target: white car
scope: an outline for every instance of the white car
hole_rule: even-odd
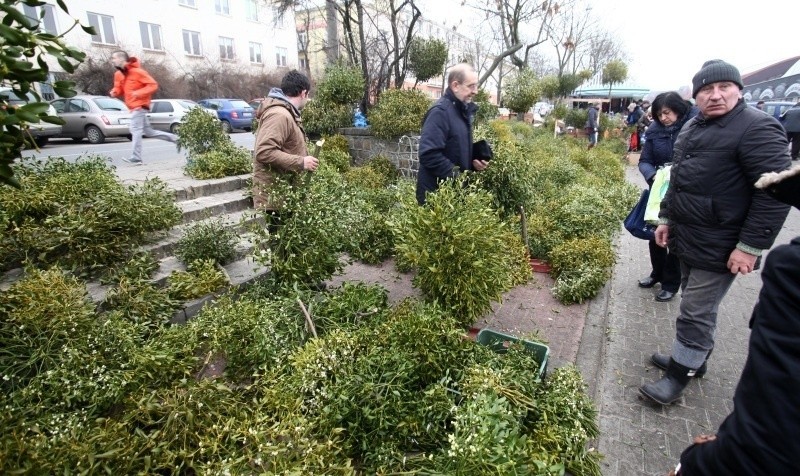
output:
[[[28,130],[37,146],[41,148],[45,146],[51,137],[57,136],[62,133],[62,126],[45,122],[37,122],[39,123],[29,124]],[[0,87],[0,95],[11,107],[18,107],[28,103],[38,102],[31,92],[27,93],[27,98],[22,98],[10,88],[6,87]],[[48,115],[57,117],[57,113],[51,104],[48,111]]]
[[[169,132],[176,133],[185,115],[194,107],[202,107],[197,103],[187,99],[153,99],[151,103],[150,111],[147,115],[150,125],[155,129]],[[216,110],[202,108],[202,110],[210,114],[218,121],[218,116]]]

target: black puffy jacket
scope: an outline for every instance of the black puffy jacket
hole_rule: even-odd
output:
[[[419,149],[419,167],[417,180],[416,197],[419,204],[424,204],[425,194],[437,190],[439,181],[454,176],[458,167],[461,171],[474,169],[472,162],[472,124],[477,107],[474,103],[463,104],[448,88],[440,100],[427,112],[422,128]]]
[[[763,173],[786,170],[791,164],[786,136],[780,124],[774,118],[748,106],[741,100],[732,110],[721,117],[706,119],[699,115],[688,122],[682,129],[675,142],[669,188],[661,206],[660,217],[670,225],[669,248],[684,262],[694,267],[711,271],[728,272],[727,259],[739,243],[761,251],[771,247],[788,213],[789,206],[774,200],[763,191],[755,189],[753,185]]]

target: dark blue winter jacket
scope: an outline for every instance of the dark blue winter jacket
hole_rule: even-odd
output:
[[[678,134],[685,123],[699,113],[699,109],[694,106],[684,116],[670,126],[666,126],[658,120],[654,119],[653,123],[646,129],[646,138],[639,162],[639,169],[646,181],[650,184],[654,178],[658,168],[672,161],[674,143]]]
[[[448,87],[442,98],[427,112],[422,128],[419,149],[419,167],[417,179],[416,197],[419,204],[424,204],[426,193],[436,191],[439,181],[456,175],[457,171],[472,170],[472,125],[477,106],[473,103],[466,104],[458,100]]]

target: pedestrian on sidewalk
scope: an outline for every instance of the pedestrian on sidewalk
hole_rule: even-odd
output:
[[[653,121],[646,131],[647,138],[639,160],[638,168],[650,188],[652,188],[657,169],[672,161],[674,143],[683,125],[698,114],[699,110],[681,97],[677,92],[672,91],[659,94],[652,103]],[[661,282],[661,290],[654,300],[661,302],[671,301],[677,292],[681,282],[680,264],[677,256],[658,244],[653,240],[647,241],[652,269],[649,276],[638,281],[638,287],[651,288]]]
[[[787,134],[787,138],[791,143],[791,160],[797,160],[800,156],[800,101],[783,113],[781,117],[782,123]]]
[[[296,174],[306,171],[315,171],[319,164],[318,159],[308,154],[305,133],[302,124],[300,112],[309,100],[310,81],[304,74],[296,70],[291,70],[282,79],[280,88],[272,88],[265,100],[261,102],[256,113],[258,120],[254,149],[253,186],[253,200],[255,209],[277,212],[278,206],[270,198],[270,188],[277,174]]]
[[[706,62],[693,78],[693,94],[700,113],[682,128],[675,141],[669,188],[662,203],[655,235],[657,244],[676,254],[680,260],[682,298],[671,355],[654,354],[651,359],[655,365],[666,368],[665,377],[640,387],[640,392],[660,404],[668,404],[678,399],[692,377],[705,373],[707,360],[714,346],[718,307],[737,274],[748,274],[759,267],[762,251],[771,247],[787,216],[789,207],[752,186],[763,173],[783,171],[791,166],[785,132],[775,119],[746,105],[742,98],[743,83],[738,68],[721,60],[711,60]]]
[[[762,274],[763,285],[750,320],[751,331],[747,359],[734,395],[734,409],[721,424],[715,436],[699,435],[681,455],[679,468],[676,473],[683,476],[736,474],[757,475],[792,475],[798,472],[797,458],[800,453],[800,405],[796,402],[800,391],[800,272],[800,236],[788,244],[777,247],[768,255]],[[800,165],[795,165],[792,169],[763,177],[755,184],[776,199],[800,209]]]
[[[585,129],[589,142],[588,149],[592,149],[597,144],[599,127],[599,109],[596,102],[590,102],[587,114],[587,121],[585,125]]]
[[[147,118],[150,108],[152,95],[158,90],[158,83],[141,66],[139,60],[135,57],[130,57],[125,51],[117,50],[111,54],[111,63],[116,69],[114,76],[114,86],[108,94],[113,97],[123,97],[125,104],[132,111],[131,121],[129,127],[132,136],[133,148],[132,157],[122,159],[133,164],[141,164],[142,136],[151,137],[176,143],[178,138],[175,134],[152,129]]]

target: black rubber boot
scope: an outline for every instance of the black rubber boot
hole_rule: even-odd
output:
[[[639,392],[656,402],[665,405],[672,403],[679,398],[690,380],[697,371],[679,364],[670,358],[668,366],[664,377],[657,381],[640,387]]]
[[[655,353],[651,357],[651,363],[657,367],[663,370],[667,370],[671,357],[668,355]],[[707,359],[696,372],[694,376],[696,378],[703,378],[707,371]]]

